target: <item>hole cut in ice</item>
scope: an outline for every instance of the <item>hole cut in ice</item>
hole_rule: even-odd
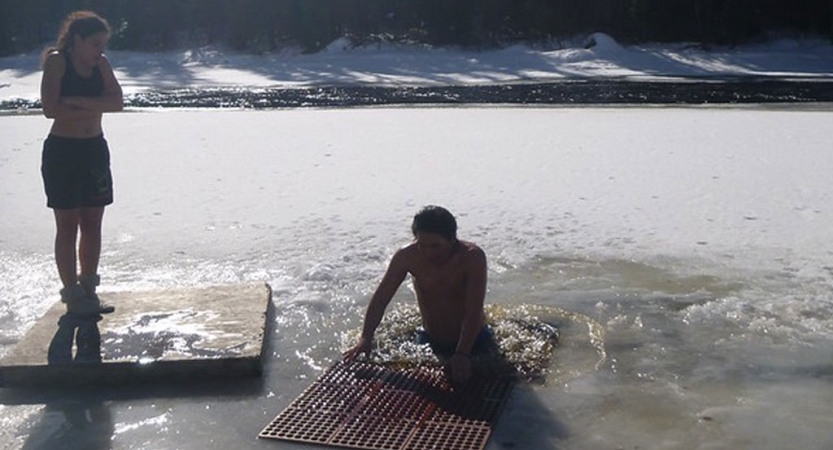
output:
[[[559,331],[556,325],[539,318],[558,315],[563,317],[563,311],[557,308],[526,305],[487,305],[485,309],[488,323],[494,334],[498,354],[484,355],[474,359],[474,364],[491,364],[496,356],[512,365],[520,378],[532,382],[543,383],[550,370],[551,361],[559,341]],[[375,333],[373,349],[369,360],[378,364],[392,365],[400,367],[435,366],[443,363],[427,344],[418,344],[416,338],[417,330],[421,324],[419,309],[414,305],[398,305],[389,311]],[[342,347],[347,348],[358,340],[360,332],[357,328],[344,334]]]

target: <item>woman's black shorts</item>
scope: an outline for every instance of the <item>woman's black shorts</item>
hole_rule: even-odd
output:
[[[113,200],[112,178],[110,168],[110,155],[107,142],[102,135],[91,138],[70,138],[55,136],[50,134],[44,142],[41,171],[47,198],[47,206],[54,209],[72,209],[86,207],[99,207],[111,204]]]

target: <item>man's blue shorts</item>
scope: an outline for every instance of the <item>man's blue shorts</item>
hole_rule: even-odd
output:
[[[485,325],[478,335],[470,352],[470,356],[475,356],[487,354],[497,348],[494,338],[493,331],[489,325]],[[431,338],[427,331],[419,327],[416,334],[416,343],[422,345],[426,344],[430,345],[435,354],[443,356],[450,356],[455,353],[456,348],[451,346],[443,345],[432,342]]]

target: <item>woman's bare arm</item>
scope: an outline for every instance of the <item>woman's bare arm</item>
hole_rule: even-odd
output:
[[[44,116],[51,119],[68,119],[68,120],[89,118],[99,116],[100,112],[81,109],[67,105],[62,102],[61,91],[61,80],[66,70],[66,62],[64,58],[61,54],[55,52],[48,55],[44,63],[44,67],[41,85],[41,100]]]
[[[98,66],[103,78],[104,84],[104,91],[101,96],[95,97],[84,97],[74,96],[62,98],[63,104],[73,107],[98,113],[113,112],[117,112],[123,110],[123,93],[120,85],[115,77],[113,70],[106,56],[101,55]]]

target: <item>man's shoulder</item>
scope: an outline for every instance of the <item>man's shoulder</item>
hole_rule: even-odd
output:
[[[408,264],[412,262],[417,258],[418,254],[417,243],[411,243],[403,247],[402,247],[394,253],[392,261]]]
[[[401,248],[394,253],[393,257],[405,260],[412,260],[418,256],[419,256],[419,250],[415,241],[411,243]]]
[[[460,245],[463,250],[465,254],[485,254],[481,247],[474,243],[474,242],[459,240]]]
[[[476,244],[472,242],[459,240],[463,260],[466,264],[485,264],[486,256],[484,251]]]

